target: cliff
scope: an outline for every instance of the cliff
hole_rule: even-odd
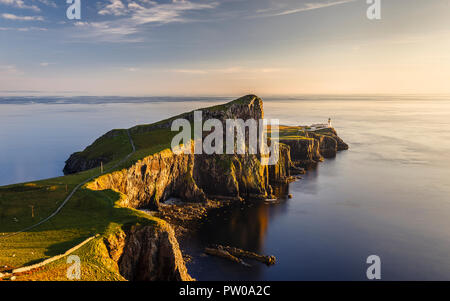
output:
[[[88,188],[94,190],[102,190],[111,189],[125,195],[119,205],[134,208],[148,208],[157,211],[161,202],[171,197],[177,197],[185,201],[204,201],[208,199],[228,200],[259,199],[273,198],[273,190],[271,184],[284,182],[293,175],[303,173],[302,167],[306,167],[310,164],[322,161],[324,157],[331,157],[338,151],[349,147],[336,135],[335,129],[325,129],[320,132],[307,132],[299,137],[295,128],[282,126],[280,134],[280,154],[278,163],[273,166],[262,166],[259,155],[246,154],[240,155],[216,155],[174,154],[169,148],[143,157],[127,168],[103,175],[88,184]],[[249,95],[226,104],[202,109],[204,120],[211,118],[219,119],[224,123],[226,119],[262,119],[264,115],[262,100],[254,95]],[[130,132],[138,138],[156,131],[169,128],[173,119],[182,117],[193,121],[193,111],[155,124],[139,126],[130,129]],[[78,152],[77,158],[83,155]],[[291,135],[294,130],[296,135]],[[83,168],[84,164],[78,167]]]
[[[280,134],[280,142],[289,146],[290,150],[291,160],[300,165],[300,166],[307,167],[322,161],[326,158],[331,158],[336,156],[337,152],[349,149],[348,145],[338,136],[334,128],[326,128],[312,132],[310,131],[304,131],[303,128],[295,127],[282,127]]]
[[[133,225],[128,227],[124,230],[118,231],[104,238],[104,243],[112,260],[117,263],[120,274],[126,279],[132,281],[190,281],[194,280],[188,273],[177,241],[175,237],[173,229],[165,223],[158,226],[139,226]]]
[[[140,160],[130,167],[101,176],[86,186],[93,190],[103,190],[110,189],[122,193],[125,197],[120,201],[120,205],[125,207],[138,208],[144,207],[150,209],[157,210],[159,206],[159,202],[170,197],[178,197],[185,200],[200,201],[206,200],[205,193],[198,187],[193,179],[193,175],[194,155],[189,155],[185,154],[177,155],[173,154],[169,148],[153,155],[148,156]]]

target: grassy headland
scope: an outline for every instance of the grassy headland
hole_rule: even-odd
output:
[[[118,202],[122,196],[113,190],[93,191],[84,187],[78,190],[57,215],[46,222],[28,231],[9,236],[10,234],[33,225],[46,218],[59,207],[61,203],[78,184],[94,176],[100,175],[100,167],[61,177],[0,187],[0,272],[10,271],[15,268],[32,264],[62,253],[91,236],[100,234],[100,238],[93,240],[75,252],[86,265],[83,271],[82,280],[124,280],[105,254],[106,250],[101,239],[129,225],[138,224],[160,226],[164,225],[163,221],[137,210],[118,206]],[[122,129],[114,130],[97,139],[94,143],[78,154],[88,159],[105,158],[104,170],[110,172],[130,167],[139,160],[168,148],[175,133],[168,128],[158,126],[190,113],[186,113],[175,117],[149,125],[140,125],[128,130],[137,150],[126,161],[116,166],[132,150],[127,131]],[[22,275],[18,279],[53,280],[66,280],[65,275],[67,264],[61,259],[32,274]],[[311,139],[305,137],[305,127],[296,127],[280,126],[280,139]],[[239,99],[227,104],[207,108],[212,111],[225,109],[233,103],[244,103],[249,97]]]

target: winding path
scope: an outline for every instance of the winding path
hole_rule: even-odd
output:
[[[114,169],[119,166],[131,157],[135,153],[136,149],[132,138],[130,133],[128,129],[126,129],[130,144],[131,144],[132,148],[132,152],[130,153],[120,161],[116,164],[107,170],[102,173],[93,176],[78,184],[64,200],[61,204],[51,215],[37,223],[28,227],[13,233],[6,235],[0,237],[1,238],[5,238],[13,236],[32,229],[46,222],[59,213],[66,204],[81,187],[95,178]]]

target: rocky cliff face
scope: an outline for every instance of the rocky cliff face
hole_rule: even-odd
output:
[[[292,175],[304,174],[304,169],[297,164],[291,160],[291,147],[286,144],[282,143],[279,147],[280,152],[279,157],[277,164],[268,166],[269,174],[269,182],[272,184],[277,184],[284,183],[288,182]]]
[[[180,154],[182,155],[176,155],[168,149],[144,158],[129,168],[114,172],[101,176],[88,184],[88,188],[94,190],[102,190],[111,189],[121,193],[127,197],[121,199],[120,205],[125,207],[138,208],[144,207],[150,209],[157,210],[159,206],[159,202],[166,199],[170,196],[192,201],[201,201],[206,200],[206,195],[197,185],[193,179],[194,159],[194,155]]]
[[[172,228],[163,221],[159,226],[132,226],[127,229],[115,233],[104,239],[104,242],[108,250],[110,256],[118,265],[120,274],[129,281],[190,281],[194,280],[188,273],[184,263],[180,249]]]
[[[66,164],[63,170],[64,174],[66,175],[68,174],[72,174],[80,171],[87,170],[100,166],[101,162],[105,163],[109,162],[109,159],[105,157],[100,157],[92,159],[88,159],[81,155],[81,152],[77,152],[72,154],[66,162]]]
[[[334,128],[327,128],[316,132],[309,132],[308,137],[312,138],[318,141],[319,145],[319,151],[322,156],[326,158],[330,158],[335,157],[338,151],[346,150],[350,147],[338,136]]]
[[[194,178],[198,186],[202,188],[210,199],[227,199],[238,200],[252,198],[268,198],[271,194],[271,188],[269,184],[269,180],[268,167],[261,165],[260,159],[255,155],[225,155],[199,155],[195,156],[194,173]]]
[[[286,140],[280,139],[280,142],[289,146],[290,150],[291,159],[296,162],[303,166],[307,166],[311,164],[323,161],[323,158],[320,152],[320,143],[317,139],[311,138],[305,138],[301,139],[294,139],[296,140],[288,139]]]
[[[293,161],[298,163],[303,166],[308,166],[324,160],[324,158],[330,158],[335,157],[338,151],[347,150],[348,146],[337,134],[334,128],[326,128],[315,132],[308,132],[304,138],[300,139],[280,139],[280,142],[289,146],[290,148],[290,154]]]

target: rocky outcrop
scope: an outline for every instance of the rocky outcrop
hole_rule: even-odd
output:
[[[167,224],[161,221],[161,224],[157,226],[152,225],[148,226],[131,226],[127,229],[115,233],[104,239],[104,242],[108,250],[110,256],[118,265],[120,274],[129,281],[190,281],[194,280],[188,273],[177,241],[175,237],[173,229]]]
[[[338,150],[346,149],[347,145],[339,138],[332,128],[308,133],[306,137],[291,139],[281,139],[279,160],[275,166],[265,166],[261,164],[260,156],[251,154],[193,155],[193,147],[190,154],[184,154],[176,155],[169,149],[147,156],[128,168],[103,175],[88,184],[88,188],[95,190],[113,189],[123,195],[120,205],[125,207],[159,209],[159,203],[171,197],[177,197],[185,201],[194,202],[204,201],[208,199],[227,200],[262,199],[273,197],[273,190],[271,185],[288,182],[292,175],[304,173],[303,167],[322,161],[324,157],[333,157]],[[226,119],[262,119],[264,115],[261,98],[250,95],[223,105],[202,109],[203,120],[214,118],[220,120],[224,123]],[[193,121],[193,111],[149,126],[138,126],[129,130],[133,132],[141,132],[163,127],[169,127],[174,119],[182,117]]]
[[[271,196],[271,188],[269,184],[269,180],[268,167],[262,165],[258,155],[224,155],[199,155],[195,156],[194,173],[194,178],[198,186],[206,193],[209,198],[216,199],[229,199],[238,200],[252,198],[266,198]]]
[[[228,246],[218,245],[205,248],[205,253],[211,255],[222,257],[237,263],[243,263],[242,258],[255,260],[263,263],[268,266],[276,264],[276,257],[272,255],[268,256],[269,255],[264,255],[258,254],[254,252],[248,251],[234,247]]]
[[[293,175],[303,174],[305,172],[304,169],[299,166],[291,160],[291,147],[286,144],[282,143],[279,146],[279,159],[277,164],[268,166],[269,174],[269,183],[274,184],[285,183],[291,181]]]
[[[83,156],[81,152],[77,152],[72,154],[66,162],[63,172],[66,175],[75,173],[80,171],[87,170],[100,166],[101,162],[105,162],[103,163],[109,162],[110,159],[109,159],[105,157],[99,157],[91,159],[87,159],[87,158]]]
[[[280,139],[280,142],[289,146],[290,150],[291,159],[299,164],[304,167],[324,160],[320,152],[320,143],[317,139],[311,138],[303,138],[301,139]]]
[[[330,158],[335,157],[338,151],[347,150],[348,146],[337,134],[334,128],[328,128],[313,132],[308,132],[307,136],[314,139],[318,141],[319,145],[319,150],[321,155],[326,158]]]

